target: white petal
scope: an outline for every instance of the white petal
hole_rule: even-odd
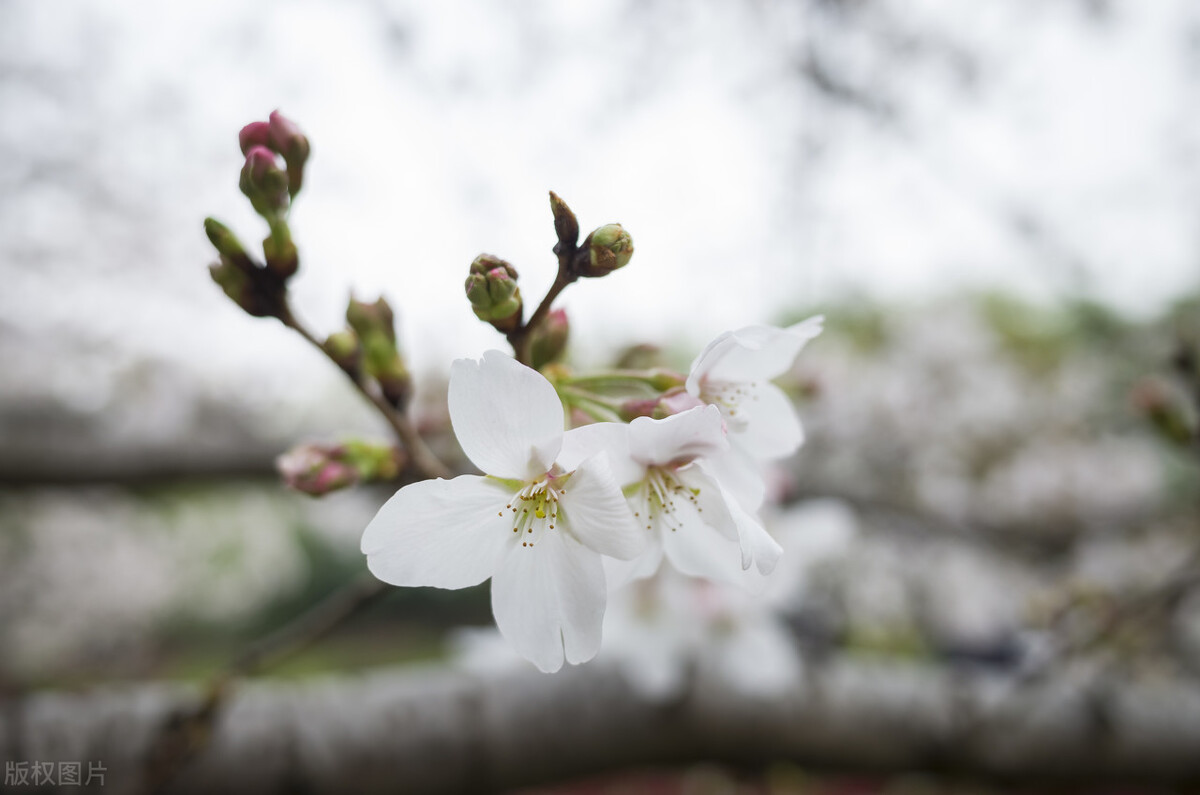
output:
[[[599,553],[621,559],[630,560],[645,550],[647,544],[646,535],[637,529],[630,509],[607,463],[607,455],[602,452],[579,464],[567,484],[560,502],[560,510],[566,528],[584,545]]]
[[[610,469],[616,482],[622,486],[637,482],[644,477],[645,467],[631,459],[629,451],[629,424],[614,422],[597,422],[567,431],[563,439],[562,448],[557,458],[559,465],[568,471],[576,468],[583,462],[601,452],[606,452]]]
[[[729,447],[719,409],[715,406],[701,406],[658,420],[642,417],[636,419],[629,425],[628,444],[630,454],[634,460],[646,465],[665,465],[675,462],[688,462],[695,459],[722,453]]]
[[[707,458],[700,462],[703,469],[729,493],[745,509],[752,512],[757,511],[764,503],[766,488],[761,465],[737,446],[723,454]]]
[[[600,648],[606,593],[605,577],[600,557],[561,532],[546,532],[533,548],[509,544],[492,582],[492,607],[498,628],[514,649],[544,672],[558,671],[564,662],[579,663],[591,659]]]
[[[762,526],[756,518],[741,508],[735,501],[730,501],[729,507],[737,526],[743,561],[743,567],[748,569],[752,562],[762,575],[771,574],[783,552],[781,547]]]
[[[475,585],[492,575],[510,522],[500,513],[513,494],[495,481],[480,476],[464,475],[451,480],[426,480],[403,487],[383,506],[364,531],[360,548],[368,557],[368,568],[381,580],[399,586],[429,586],[454,589]]]
[[[540,374],[498,351],[487,351],[481,360],[460,359],[453,362],[448,392],[448,406],[454,432],[464,453],[482,471],[499,477],[532,480],[536,479],[551,467],[560,448],[564,425],[564,410],[553,386]]]
[[[739,583],[743,577],[739,542],[724,535],[706,521],[709,512],[698,512],[695,505],[685,500],[677,503],[673,514],[679,523],[677,528],[673,529],[660,525],[665,556],[677,570],[688,575],[729,583]]]
[[[699,396],[701,383],[709,378],[714,367],[724,358],[728,355],[729,349],[736,346],[732,331],[726,331],[719,335],[709,343],[693,361],[685,385],[686,391],[695,396]]]
[[[722,334],[707,346],[694,363],[687,384],[688,391],[696,395],[700,379],[706,378],[716,381],[739,383],[773,379],[786,372],[807,342],[821,333],[823,317],[817,316],[785,329],[766,326],[751,326]]]
[[[738,423],[730,423],[730,442],[751,457],[758,459],[776,459],[792,455],[804,442],[804,434],[794,407],[785,393],[773,384],[759,383],[747,389],[747,396],[738,405]]]
[[[731,493],[715,480],[705,461],[700,461],[690,466],[677,470],[676,475],[682,485],[692,491],[704,522],[730,540],[737,540],[739,536],[736,523],[728,503],[732,498]]]

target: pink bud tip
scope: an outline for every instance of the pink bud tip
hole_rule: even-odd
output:
[[[259,121],[251,123],[242,128],[239,134],[239,144],[243,154],[248,154],[251,148],[258,146],[269,147],[271,142],[271,131],[268,123]]]
[[[269,115],[268,127],[272,142],[278,151],[286,151],[288,141],[298,137],[302,137],[302,133],[296,124],[276,110]]]
[[[246,165],[249,170],[252,179],[256,182],[260,182],[268,171],[278,169],[275,153],[271,149],[261,145],[253,145],[246,153]]]
[[[704,405],[704,402],[684,390],[680,390],[666,393],[659,401],[658,405],[661,411],[668,416],[680,413]]]

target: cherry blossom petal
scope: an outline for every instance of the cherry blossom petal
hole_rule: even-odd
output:
[[[515,543],[508,544],[492,581],[492,608],[499,630],[516,651],[546,673],[560,670],[564,660],[573,664],[590,660],[600,648],[606,593],[604,570],[599,556],[584,547],[565,533],[552,531],[544,534],[533,547],[522,547]]]
[[[675,569],[685,574],[730,583],[739,581],[743,574],[739,544],[737,540],[728,538],[705,521],[706,513],[699,513],[695,505],[688,501],[677,502],[674,517],[680,521],[676,529],[664,528],[661,534],[665,555]]]
[[[807,342],[821,333],[823,317],[815,316],[785,329],[766,326],[750,326],[720,335],[709,344],[694,361],[686,385],[688,393],[699,394],[704,379],[733,383],[739,383],[773,379],[786,371]]]
[[[701,462],[704,470],[725,489],[732,498],[737,500],[746,511],[755,512],[762,506],[765,498],[766,488],[761,465],[738,446],[733,446],[727,453],[706,458]]]
[[[756,518],[741,508],[735,501],[730,501],[728,506],[737,525],[743,568],[749,568],[752,563],[762,575],[768,575],[772,573],[782,554],[782,548],[761,525]]]
[[[724,424],[717,406],[701,406],[659,420],[643,417],[633,420],[629,427],[628,448],[633,459],[645,465],[665,465],[675,462],[688,462],[697,458],[720,454],[730,448],[725,436]]]
[[[609,467],[606,453],[601,452],[580,464],[571,476],[560,499],[560,510],[566,527],[585,546],[604,555],[627,560],[633,558],[645,550],[647,543],[646,535],[637,529],[630,509]]]
[[[692,492],[696,500],[696,506],[705,523],[729,540],[737,540],[739,536],[737,525],[728,502],[732,498],[730,492],[714,478],[707,461],[698,461],[692,465],[678,470],[676,476],[681,484]]]
[[[564,425],[563,407],[552,385],[540,374],[498,351],[487,351],[481,360],[460,359],[453,362],[448,392],[448,405],[454,432],[464,453],[481,471],[500,477],[527,480],[536,480],[551,467],[560,449]]]
[[[738,406],[738,423],[730,423],[730,443],[751,457],[761,459],[776,459],[792,455],[804,442],[804,433],[792,403],[783,391],[773,384],[764,382],[753,385],[747,389],[747,395]]]
[[[398,586],[427,586],[454,589],[475,585],[492,575],[505,540],[511,533],[508,520],[501,512],[511,495],[510,491],[489,478],[465,475],[449,480],[426,480],[403,487],[383,506],[364,531],[360,548],[368,557],[368,568],[381,580]]]
[[[629,424],[613,422],[597,422],[567,431],[563,439],[562,448],[557,458],[559,465],[568,471],[576,468],[586,460],[602,452],[607,453],[608,464],[617,484],[623,486],[642,480],[646,468],[632,459],[629,450]]]

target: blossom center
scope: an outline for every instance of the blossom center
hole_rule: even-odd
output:
[[[679,506],[691,503],[698,513],[702,511],[698,503],[699,488],[688,488],[680,480],[674,467],[652,466],[647,469],[646,475],[642,483],[641,496],[642,510],[634,513],[635,518],[644,520],[646,529],[650,530],[657,526],[675,533],[685,522],[679,515]]]
[[[506,506],[512,517],[512,532],[520,541],[522,547],[531,548],[540,540],[545,532],[555,530],[558,525],[560,499],[565,490],[563,482],[555,482],[555,478],[549,477],[543,480],[526,484],[512,499]]]
[[[757,382],[744,383],[726,382],[711,382],[706,380],[701,384],[700,399],[707,403],[718,406],[725,418],[728,425],[740,429],[744,427],[747,421],[746,412],[747,402],[757,400]]]

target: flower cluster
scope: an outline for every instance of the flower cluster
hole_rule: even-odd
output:
[[[204,228],[220,259],[210,267],[212,277],[242,310],[255,317],[273,317],[321,350],[374,406],[395,432],[395,444],[360,441],[301,446],[278,462],[288,486],[316,497],[369,480],[412,479],[383,506],[364,532],[361,547],[371,571],[388,584],[459,589],[491,580],[492,607],[499,630],[515,651],[545,672],[589,660],[599,651],[609,589],[656,574],[665,559],[682,574],[761,590],[783,551],[756,517],[765,495],[762,465],[793,453],[804,439],[791,402],[770,380],[783,374],[806,343],[821,332],[820,316],[783,329],[757,325],[722,334],[700,352],[687,376],[659,368],[618,370],[575,376],[561,361],[571,332],[567,314],[553,305],[561,291],[576,281],[609,276],[627,267],[635,251],[632,236],[618,223],[603,224],[582,237],[578,219],[563,199],[551,191],[558,269],[550,289],[528,316],[514,265],[484,253],[471,263],[463,289],[475,316],[505,336],[514,356],[490,350],[479,360],[458,360],[452,364],[448,395],[450,421],[464,455],[485,474],[456,476],[429,447],[407,413],[414,386],[396,334],[394,310],[383,297],[371,304],[350,298],[345,328],[322,338],[304,325],[292,308],[289,284],[301,261],[287,220],[312,149],[297,124],[276,112],[241,129],[239,187],[268,228],[261,262],[249,253],[231,229],[209,217]]]
[[[805,343],[821,331],[819,316],[786,329],[752,327],[721,335],[696,358],[689,376],[657,402],[662,416],[638,416],[627,422],[592,422],[564,431],[570,398],[538,372],[495,350],[477,360],[458,360],[452,365],[448,401],[453,429],[466,456],[486,474],[418,482],[399,489],[367,527],[361,543],[371,571],[382,580],[400,586],[469,587],[491,578],[492,606],[498,628],[514,650],[546,672],[591,659],[599,650],[608,589],[655,574],[665,558],[679,573],[758,588],[777,563],[781,550],[756,517],[764,496],[759,462],[793,453],[804,438],[790,401],[770,380],[786,371]]]

